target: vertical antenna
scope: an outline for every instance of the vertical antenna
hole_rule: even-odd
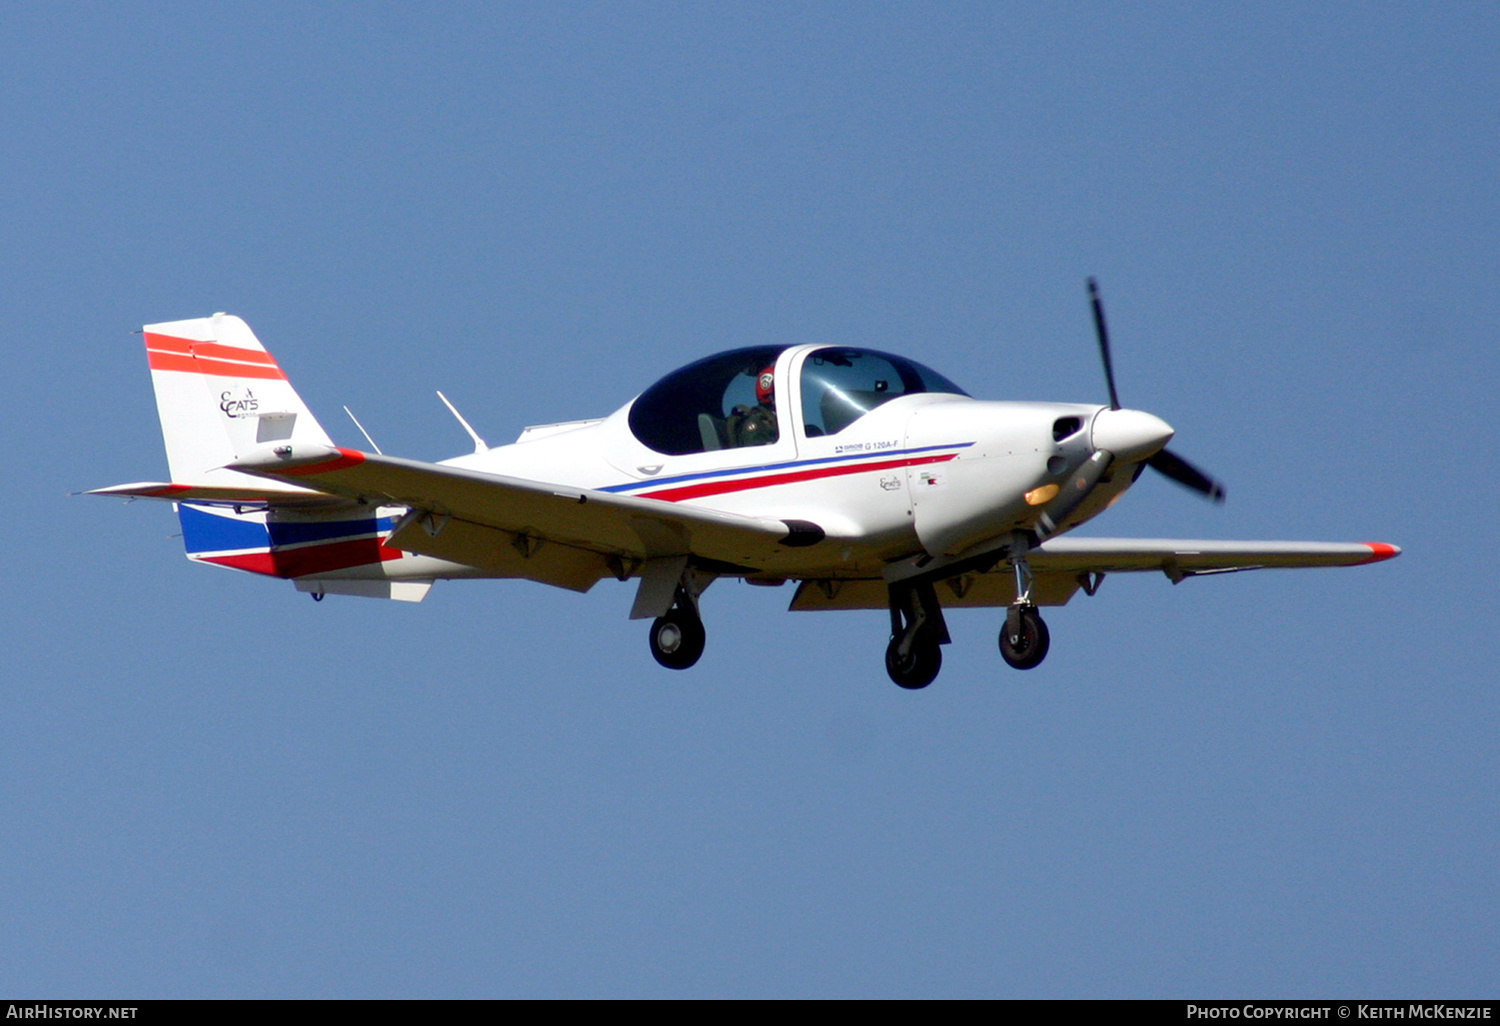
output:
[[[343,409],[360,431],[370,445],[377,454],[383,455],[381,450],[352,412],[346,404]]]
[[[455,417],[461,425],[474,441],[476,454],[487,451],[489,447],[484,441],[456,409],[443,393],[439,390],[436,394]]]

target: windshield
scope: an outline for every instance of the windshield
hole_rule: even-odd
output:
[[[804,361],[801,373],[802,412],[806,433],[810,437],[837,434],[871,410],[902,395],[926,393],[967,394],[945,377],[915,362],[880,352],[850,348],[827,348],[814,351]]]
[[[632,407],[627,421],[634,436],[653,450],[667,455],[682,455],[724,449],[772,444],[779,439],[776,405],[775,363],[784,346],[744,348],[703,359],[669,374],[642,393]]]

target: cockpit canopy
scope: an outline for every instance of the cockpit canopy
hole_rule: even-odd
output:
[[[814,350],[806,357],[801,370],[801,404],[805,432],[810,437],[838,434],[855,421],[879,406],[901,396],[924,393],[968,394],[943,376],[910,360],[870,350],[843,347]]]
[[[766,346],[740,349],[705,358],[667,375],[638,396],[628,416],[629,427],[638,440],[653,450],[670,456],[776,443],[780,437],[781,420],[789,392],[774,378],[777,360],[787,347]],[[903,395],[926,393],[966,394],[948,379],[913,361],[870,350],[845,347],[827,347],[810,351],[803,361],[799,391],[805,435],[813,437],[838,434],[859,418],[884,403]]]
[[[752,409],[760,408],[755,392],[756,378],[764,368],[773,367],[784,347],[771,346],[740,349],[705,358],[671,373],[654,384],[638,397],[629,413],[629,425],[636,438],[655,451],[670,455],[681,455],[777,441],[778,431],[775,415],[758,414],[755,426],[746,432],[743,427]]]

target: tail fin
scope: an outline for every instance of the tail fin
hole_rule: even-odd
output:
[[[241,484],[264,492],[264,481],[223,468],[238,456],[269,443],[282,440],[333,445],[274,360],[240,317],[218,313],[210,317],[146,325],[144,336],[173,485],[231,487]]]
[[[319,599],[330,592],[420,602],[435,577],[466,569],[426,557],[413,557],[385,544],[404,506],[377,507],[227,469],[238,458],[273,443],[329,447],[333,444],[271,357],[241,318],[220,313],[210,317],[146,325],[145,342],[172,481],[142,482],[93,490],[97,494],[172,500],[176,507],[188,556],[194,561],[295,581],[297,588]]]

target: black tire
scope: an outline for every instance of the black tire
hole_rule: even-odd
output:
[[[694,665],[702,655],[706,642],[706,632],[700,619],[692,614],[675,608],[653,622],[649,636],[649,642],[652,655],[661,666],[676,670],[686,669]]]
[[[1013,668],[1023,670],[1033,668],[1043,661],[1050,649],[1050,633],[1044,621],[1034,608],[1027,608],[1020,612],[1021,623],[1020,642],[1012,646],[1006,623],[1002,623],[999,636],[999,646],[1002,657]]]
[[[901,659],[897,653],[899,639],[893,637],[888,646],[885,657],[886,669],[892,681],[902,688],[913,690],[924,688],[934,680],[941,669],[942,657],[940,646],[924,632],[917,637],[905,659]]]

